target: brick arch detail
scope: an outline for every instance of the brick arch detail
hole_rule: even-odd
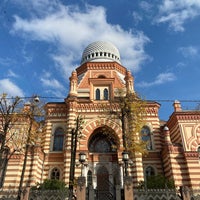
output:
[[[87,142],[89,138],[94,131],[96,129],[105,125],[112,129],[115,133],[116,137],[119,138],[120,141],[119,142],[121,145],[122,135],[122,130],[120,125],[116,122],[112,120],[108,119],[101,119],[101,121],[98,120],[100,119],[96,119],[92,121],[91,121],[88,123],[87,123],[82,132],[85,137],[84,138],[86,143],[85,144],[87,147]]]
[[[197,151],[198,146],[200,146],[200,125],[197,125],[193,130],[195,134],[194,133],[194,138],[192,140],[189,145],[192,152],[193,151]]]

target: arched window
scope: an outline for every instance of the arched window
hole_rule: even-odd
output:
[[[151,137],[151,132],[149,127],[148,126],[144,126],[141,131],[141,137],[144,142],[146,142],[146,146],[147,150],[152,150],[153,148]]]
[[[200,146],[198,146],[197,151],[199,154],[200,152]]]
[[[93,185],[92,178],[92,171],[90,169],[87,174],[87,186],[92,186]]]
[[[96,89],[96,100],[100,100],[100,89]]]
[[[108,100],[108,89],[106,87],[104,90],[104,100]]]
[[[53,147],[53,151],[62,151],[63,149],[64,132],[65,131],[61,128],[57,128],[54,133],[54,138]]]
[[[54,179],[59,180],[60,178],[60,170],[57,168],[53,168],[51,172],[50,179]]]
[[[155,171],[153,167],[149,166],[148,166],[145,171],[145,174],[146,178],[151,176],[155,176]]]

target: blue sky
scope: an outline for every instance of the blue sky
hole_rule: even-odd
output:
[[[73,69],[79,66],[82,53],[85,47],[92,42],[100,40],[112,42],[120,51],[122,65],[131,70],[135,78],[135,90],[146,99],[155,100],[161,103],[160,118],[167,120],[170,115],[173,111],[171,100],[180,100],[182,104],[182,109],[194,109],[200,99],[200,66],[200,0],[100,0],[25,0],[0,0],[0,93],[6,92],[11,96],[15,96],[28,97],[37,94],[42,97],[53,97],[45,100],[47,101],[62,100],[68,95],[69,77]]]

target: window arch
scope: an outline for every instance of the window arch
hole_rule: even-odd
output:
[[[63,128],[59,128],[61,127],[57,128],[56,129],[54,133],[53,149],[53,151],[62,151],[63,149],[64,134],[64,132]]]
[[[197,147],[197,152],[200,153],[200,146]]]
[[[141,137],[144,142],[146,142],[146,149],[148,150],[152,150],[153,148],[151,136],[151,131],[149,127],[147,126],[143,126],[142,130],[141,131]]]
[[[56,180],[59,180],[60,178],[60,170],[58,168],[54,168],[51,170],[50,179]]]
[[[100,89],[97,88],[96,91],[96,100],[100,100]]]

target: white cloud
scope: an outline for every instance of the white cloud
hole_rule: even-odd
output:
[[[61,83],[57,80],[53,78],[47,78],[43,77],[40,79],[43,85],[43,86],[48,87],[55,89],[64,90],[64,88]]]
[[[164,84],[168,82],[174,81],[176,78],[176,76],[172,73],[162,73],[160,74],[156,77],[154,81],[150,82],[143,82],[136,84],[140,87],[151,87],[151,86]]]
[[[153,9],[153,4],[151,3],[146,2],[148,1],[141,1],[139,4],[142,9],[147,12],[151,11],[152,7]]]
[[[4,93],[8,94],[10,96],[16,96],[23,97],[24,95],[23,91],[9,79],[1,79],[0,82],[0,92],[1,94]]]
[[[134,21],[136,25],[141,21],[142,21],[143,18],[142,17],[139,13],[135,12],[132,13],[132,14]]]
[[[184,24],[189,20],[191,20],[196,17],[200,15],[200,0],[163,0],[162,4],[159,7],[159,14],[156,19],[156,22],[159,23],[169,23],[169,27],[175,31],[184,31]]]
[[[178,50],[178,52],[181,52],[183,56],[187,58],[192,57],[194,57],[198,55],[199,53],[198,52],[198,48],[193,46],[189,46],[185,47],[180,47]]]
[[[57,54],[52,55],[52,59],[60,66],[61,71],[66,73],[65,76],[69,74],[69,68],[80,63],[81,54],[86,46],[90,43],[99,40],[111,41],[113,44],[117,46],[121,54],[121,58],[122,64],[133,70],[139,70],[142,64],[149,58],[144,50],[145,44],[149,42],[149,40],[142,32],[130,30],[127,31],[122,29],[119,25],[113,25],[108,23],[106,19],[106,12],[104,8],[100,6],[96,7],[94,6],[86,5],[86,8],[81,10],[76,6],[65,6],[55,0],[50,12],[44,14],[44,12],[39,10],[36,11],[43,14],[35,16],[30,19],[24,19],[19,16],[15,16],[15,21],[12,32],[17,33],[31,40],[35,40],[44,41],[53,44],[57,47]],[[42,8],[42,0],[37,0],[37,6]],[[57,3],[57,9],[55,9],[56,3]],[[47,4],[47,0],[45,0],[45,4]]]
[[[8,77],[12,77],[17,78],[18,76],[16,73],[9,69],[7,75]]]
[[[14,62],[13,61],[11,58],[4,58],[0,57],[0,65],[3,66],[9,66],[13,65]]]

